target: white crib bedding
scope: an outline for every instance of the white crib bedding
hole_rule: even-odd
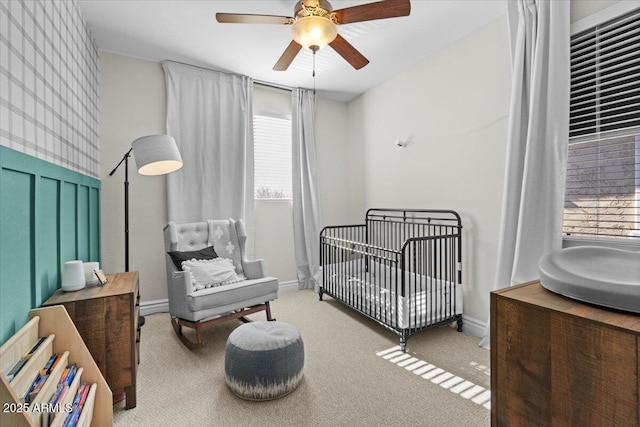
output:
[[[409,272],[405,273],[405,297],[403,297],[398,283],[398,292],[396,292],[395,271],[387,266],[370,262],[368,271],[364,271],[364,263],[360,260],[325,265],[327,282],[323,286],[357,308],[393,327],[406,328],[421,327],[429,325],[462,313],[463,303],[462,286],[455,283]],[[455,293],[455,308],[452,304],[451,292]]]

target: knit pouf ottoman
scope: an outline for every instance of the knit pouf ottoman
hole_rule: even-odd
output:
[[[225,372],[226,384],[233,393],[241,398],[251,400],[270,400],[286,395],[295,389],[303,377],[304,355],[304,348],[302,339],[298,330],[290,324],[274,321],[257,321],[242,325],[236,329],[229,335],[226,346],[225,359]]]

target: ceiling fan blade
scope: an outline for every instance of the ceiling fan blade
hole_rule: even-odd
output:
[[[351,65],[357,70],[361,69],[369,63],[369,60],[365,57],[354,47],[339,34],[338,34],[335,39],[328,44],[339,54]]]
[[[411,10],[410,0],[385,0],[382,1],[341,9],[334,12],[336,19],[339,24],[348,24],[358,22],[397,17],[408,16]]]
[[[289,25],[293,22],[293,18],[284,16],[262,15],[250,14],[216,13],[216,20],[220,23],[232,23],[255,24],[266,24],[285,25]]]
[[[292,40],[273,68],[274,71],[286,71],[297,55],[302,47],[300,44],[293,40]]]

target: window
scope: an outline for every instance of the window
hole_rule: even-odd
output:
[[[291,119],[286,117],[265,113],[254,114],[253,120],[254,138],[254,175],[255,199],[292,199],[292,163],[291,152],[292,142]]]
[[[634,239],[640,243],[640,47],[640,8],[632,12],[572,36],[571,41],[571,70],[570,133],[563,231],[565,235],[599,238]]]

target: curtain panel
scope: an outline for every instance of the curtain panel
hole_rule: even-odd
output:
[[[167,96],[167,133],[175,138],[184,162],[184,168],[167,176],[167,194],[168,220],[180,223],[231,218],[244,220],[248,238],[247,247],[248,256],[253,256],[254,202],[254,162],[253,139],[252,82],[251,78],[166,61],[162,63],[165,75]]]
[[[319,289],[320,272],[319,265],[319,237],[321,222],[321,211],[317,172],[317,163],[315,139],[315,126],[316,96],[312,91],[301,89],[293,89],[292,96],[292,177],[294,236],[297,272],[299,289]]]
[[[497,259],[495,288],[501,288],[537,279],[539,259],[550,251],[561,248],[562,242],[561,234],[568,144],[570,77],[570,2],[557,0],[507,0],[507,6],[510,28],[512,63],[512,85],[501,223]],[[481,346],[489,347],[489,323]]]

